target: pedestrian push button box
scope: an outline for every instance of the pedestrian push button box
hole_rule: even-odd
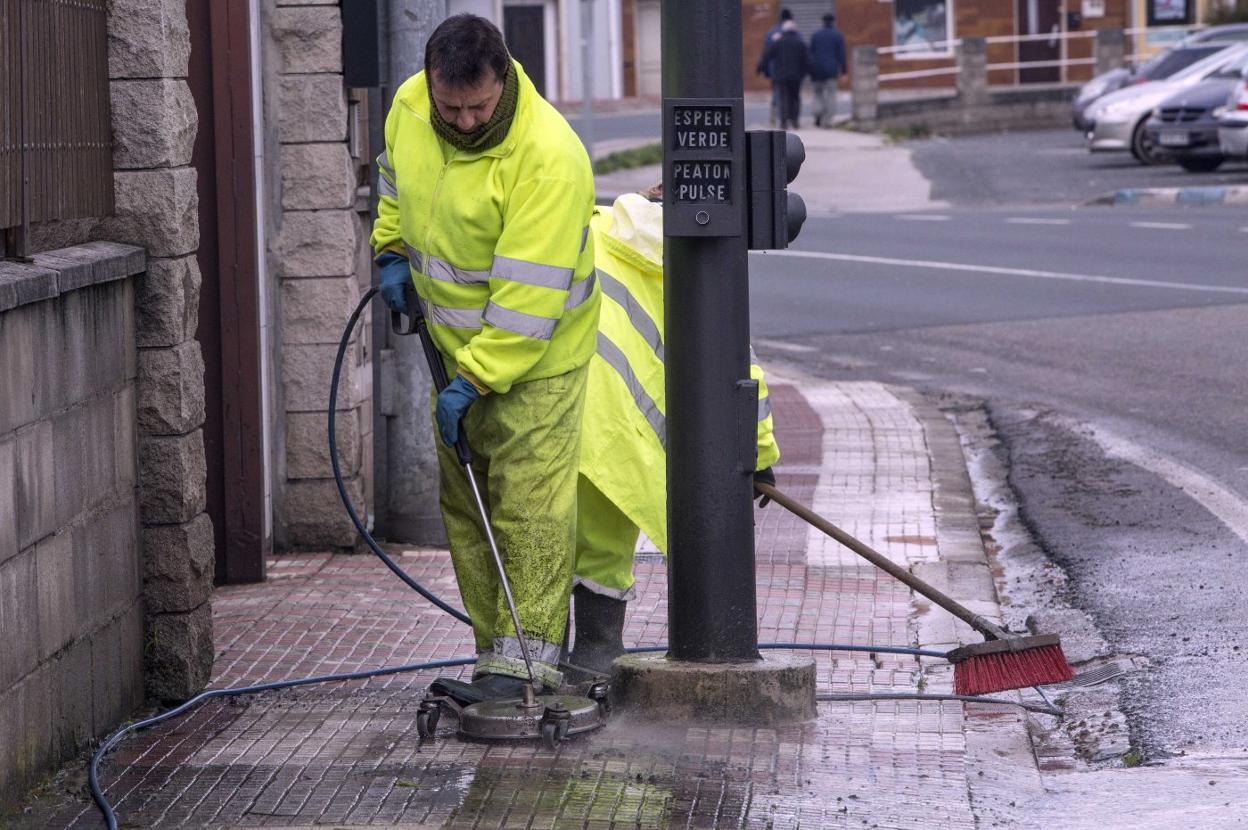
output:
[[[664,233],[677,237],[732,237],[744,234],[745,154],[742,101],[738,98],[684,98],[665,99],[663,112],[664,162]]]

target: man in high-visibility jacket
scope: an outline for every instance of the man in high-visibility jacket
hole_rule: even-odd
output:
[[[591,166],[582,144],[561,115],[539,95],[519,64],[510,58],[499,30],[483,18],[465,14],[448,18],[430,35],[423,70],[399,87],[385,124],[385,151],[378,157],[380,202],[371,240],[382,274],[382,293],[391,309],[405,313],[404,287],[413,281],[419,304],[452,381],[435,399],[442,511],[461,597],[472,620],[478,654],[470,693],[485,699],[518,696],[528,673],[468,481],[453,452],[463,422],[539,682],[550,689],[562,683],[558,662],[567,619],[575,539],[576,482],[587,367],[595,346],[600,303],[588,226],[594,200]]]
[[[666,554],[667,546],[664,355],[663,332],[663,233],[662,206],[637,193],[620,196],[611,208],[596,210],[591,223],[598,279],[604,295],[595,355],[590,365],[578,484],[577,550],[574,597],[575,645],[568,659],[578,678],[595,673],[609,673],[611,661],[623,651],[622,634],[626,602],[634,596],[633,557],[641,530]],[[776,482],[770,468],[780,459],[763,372],[751,352],[751,377],[760,383],[756,481]]]

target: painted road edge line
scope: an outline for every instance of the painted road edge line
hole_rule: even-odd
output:
[[[1157,451],[1140,445],[1104,427],[1080,423],[1063,416],[1056,416],[1055,420],[1068,431],[1090,437],[1108,456],[1129,462],[1156,475],[1191,498],[1219,520],[1233,533],[1248,544],[1248,507],[1242,499],[1209,476],[1186,464]]]

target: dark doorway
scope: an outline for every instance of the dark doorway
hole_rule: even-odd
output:
[[[1040,62],[1055,62],[1061,59],[1061,0],[1017,0],[1017,33],[1025,36],[1050,35],[1042,39],[1020,41],[1018,45],[1018,59],[1019,63]],[[1019,83],[1055,83],[1061,80],[1061,69],[1056,65],[1019,69]]]
[[[506,43],[513,56],[523,67],[525,72],[534,84],[539,94],[546,98],[545,27],[544,23],[545,9],[543,5],[504,5],[504,23],[503,30]]]
[[[248,0],[188,0],[186,5],[191,45],[188,82],[198,112],[198,132],[191,159],[198,176],[200,246],[196,255],[202,278],[197,336],[204,361],[205,404],[204,445],[207,469],[207,511],[213,522],[216,549],[215,578],[218,583],[263,581],[269,541],[265,525],[263,424],[259,328],[259,292],[249,53]]]

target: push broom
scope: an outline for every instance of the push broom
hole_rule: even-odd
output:
[[[755,482],[755,489],[766,498],[774,501],[964,622],[986,638],[985,642],[966,645],[949,651],[945,656],[954,666],[955,694],[976,695],[1072,680],[1074,673],[1063,652],[1058,635],[1018,635],[1009,632],[967,608],[834,525],[805,506],[788,497],[772,485]]]

